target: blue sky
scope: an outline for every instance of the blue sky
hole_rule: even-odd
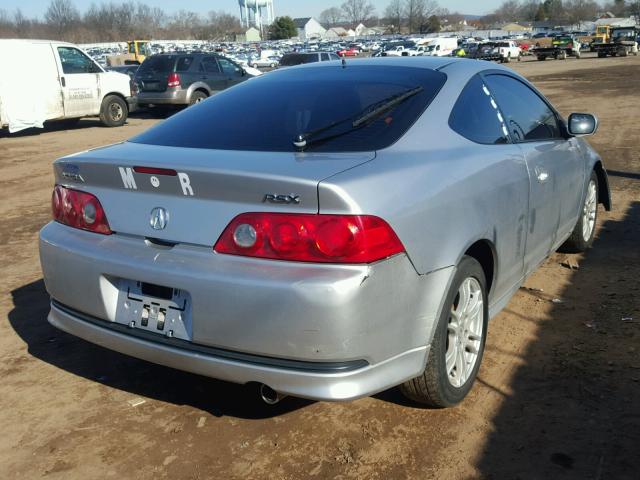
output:
[[[202,14],[212,10],[223,10],[237,15],[239,11],[237,0],[214,0],[207,2],[195,0],[181,0],[177,2],[173,0],[144,0],[144,3],[162,8],[168,13],[172,13],[180,9],[192,10]],[[276,16],[289,15],[293,17],[310,16],[316,16],[324,9],[333,5],[339,6],[343,0],[326,0],[322,1],[306,0],[274,0],[274,7]],[[481,1],[467,0],[440,0],[440,5],[446,7],[451,11],[459,11],[466,14],[484,14],[493,10],[500,4],[502,0],[485,0]],[[50,1],[46,0],[0,0],[0,8],[11,12],[17,8],[21,9],[24,14],[30,17],[37,16],[42,17]],[[81,12],[86,10],[92,2],[101,3],[101,0],[71,0]],[[371,0],[376,7],[378,15],[383,12],[390,0]]]

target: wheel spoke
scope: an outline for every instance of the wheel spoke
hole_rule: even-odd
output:
[[[450,377],[455,366],[455,362],[457,354],[458,347],[454,337],[453,341],[450,338],[449,347],[446,353],[445,357],[446,371]]]
[[[466,380],[466,364],[464,356],[464,348],[458,348],[456,352],[455,366],[456,370],[456,377],[458,380],[458,386],[462,386],[462,385]]]

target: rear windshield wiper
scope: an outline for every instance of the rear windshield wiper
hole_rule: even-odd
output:
[[[369,124],[386,112],[394,108],[408,99],[416,95],[424,90],[423,86],[418,86],[383,99],[370,105],[356,115],[340,120],[331,123],[323,127],[298,135],[292,143],[301,151],[312,144],[321,142],[336,138],[351,132]],[[349,124],[347,128],[332,135],[317,137],[317,135],[340,125]]]

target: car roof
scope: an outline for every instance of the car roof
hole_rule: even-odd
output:
[[[345,59],[346,64],[345,68],[349,68],[349,65],[358,66],[412,67],[443,71],[446,73],[455,70],[456,75],[462,75],[471,76],[482,71],[489,70],[502,70],[510,72],[518,76],[514,71],[493,62],[482,61],[473,59],[449,57],[414,56],[416,57],[386,57],[355,59]],[[309,69],[318,68],[328,68],[335,67],[337,61],[331,62],[320,62],[300,65],[290,68],[305,68]]]

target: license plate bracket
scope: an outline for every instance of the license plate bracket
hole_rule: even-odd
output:
[[[126,325],[131,328],[140,329],[171,338],[177,338],[190,341],[192,337],[191,308],[191,298],[188,292],[178,289],[133,280],[121,279],[119,283],[118,303],[116,311],[115,322]]]

